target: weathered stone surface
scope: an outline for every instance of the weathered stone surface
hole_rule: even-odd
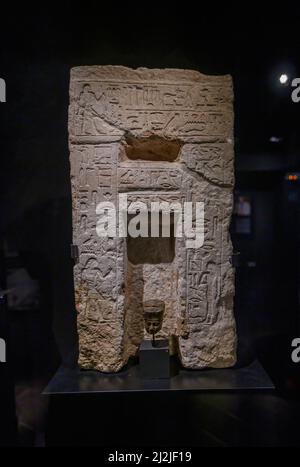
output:
[[[230,76],[207,76],[191,70],[172,70],[133,69],[111,66],[75,67],[71,73],[69,120],[69,135],[73,205],[73,242],[79,246],[79,260],[74,269],[80,343],[80,363],[82,367],[111,372],[120,370],[131,355],[135,355],[142,339],[146,337],[143,320],[143,301],[154,298],[163,300],[166,305],[163,326],[158,337],[169,337],[174,352],[178,352],[183,365],[188,368],[229,367],[236,362],[236,334],[233,314],[234,272],[230,263],[232,248],[228,230],[232,209],[232,190],[234,181],[232,84]],[[179,201],[205,202],[205,241],[201,249],[186,248],[186,238],[164,239],[141,239],[140,243],[122,238],[98,238],[96,231],[96,204],[106,200],[117,204],[119,192],[127,193],[129,201]]]

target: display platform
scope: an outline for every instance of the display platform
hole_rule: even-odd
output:
[[[175,370],[176,374],[168,379],[144,379],[141,377],[139,365],[133,365],[118,373],[110,374],[106,374],[94,371],[71,370],[60,368],[42,393],[46,395],[63,394],[93,393],[136,392],[177,391],[193,392],[244,391],[265,391],[274,390],[274,385],[265,371],[259,362],[256,360],[249,365],[241,368],[223,369],[191,370],[179,368],[179,364]]]

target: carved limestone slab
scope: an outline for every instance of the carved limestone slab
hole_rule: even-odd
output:
[[[74,67],[71,72],[69,119],[69,138],[73,211],[73,242],[79,248],[79,257],[74,269],[76,301],[80,342],[80,364],[83,368],[96,369],[107,372],[116,372],[124,366],[130,357],[136,355],[141,341],[146,337],[143,319],[143,303],[154,298],[165,303],[164,321],[159,336],[169,338],[173,352],[177,352],[182,363],[186,368],[231,367],[236,361],[236,333],[233,313],[234,271],[231,262],[232,248],[229,234],[234,178],[233,123],[233,98],[231,76],[207,76],[196,71],[171,69],[161,70],[139,68],[135,70],[117,66]],[[116,205],[117,219],[121,194],[127,196],[128,203],[143,202],[150,209],[152,202],[187,203],[204,203],[204,244],[197,248],[188,248],[185,233],[182,237],[132,238],[114,236],[100,237],[97,232],[97,206],[104,201]]]

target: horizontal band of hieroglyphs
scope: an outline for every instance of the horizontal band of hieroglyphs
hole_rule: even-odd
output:
[[[133,168],[127,168],[118,168],[118,180],[119,188],[124,189],[132,189],[136,188],[143,189],[147,188],[149,189],[153,188],[176,189],[181,187],[182,181],[182,172],[176,169],[172,170],[168,170],[160,168],[154,169],[147,168],[142,170],[140,167]]]
[[[231,104],[230,95],[215,86],[193,84],[182,87],[167,85],[154,86],[148,85],[114,84],[95,82],[97,83],[74,83],[73,98],[73,122],[76,136],[118,134],[119,130],[142,131],[148,130],[155,131],[162,131],[169,134],[184,135],[194,135],[201,134],[218,135],[229,134],[231,130],[233,115],[231,111]]]

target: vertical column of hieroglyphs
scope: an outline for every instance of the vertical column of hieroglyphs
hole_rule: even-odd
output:
[[[194,88],[199,98],[195,100],[194,128],[190,133],[182,152],[182,160],[186,169],[187,199],[196,202],[204,201],[205,210],[205,231],[204,244],[199,248],[187,250],[186,264],[187,272],[186,295],[187,293],[184,333],[179,339],[181,357],[184,365],[191,368],[207,367],[226,367],[234,364],[236,356],[236,336],[233,312],[234,278],[231,263],[232,248],[229,233],[232,204],[233,172],[233,121],[231,81],[229,77],[204,78]]]
[[[116,206],[117,196],[116,171],[119,146],[118,142],[123,132],[106,123],[102,118],[103,110],[101,106],[107,89],[88,77],[81,79],[74,70],[71,79],[71,100],[69,121],[73,206],[73,242],[78,246],[79,252],[78,264],[74,267],[74,272],[80,346],[80,363],[82,367],[98,369],[104,371],[116,371],[123,365],[122,354],[122,317],[118,312],[118,300],[119,288],[117,270],[117,238],[99,237],[96,230],[97,217],[96,208],[100,202],[114,203]]]

